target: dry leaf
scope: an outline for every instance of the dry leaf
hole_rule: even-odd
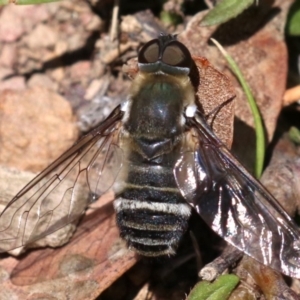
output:
[[[251,170],[254,166],[255,150],[255,134],[253,128],[253,118],[244,94],[238,82],[229,71],[226,62],[215,46],[208,41],[212,37],[219,41],[237,62],[251,88],[262,114],[267,134],[268,142],[272,139],[276,125],[278,116],[282,106],[282,99],[286,84],[287,70],[287,54],[284,37],[284,28],[287,12],[293,0],[276,1],[273,3],[265,1],[258,6],[251,7],[236,18],[218,27],[200,27],[199,24],[206,13],[199,13],[188,22],[186,30],[179,35],[179,39],[187,46],[194,55],[206,57],[214,67],[228,76],[235,86],[236,102],[235,113],[237,118],[235,124],[233,150],[244,164]]]
[[[191,79],[196,89],[196,97],[204,115],[208,116],[207,120],[216,134],[227,147],[231,148],[233,137],[233,128],[235,96],[232,84],[228,78],[213,67],[206,58],[193,56],[193,58],[197,68],[198,76],[191,74]]]
[[[61,300],[66,299],[94,299],[105,289],[137,261],[133,252],[129,251],[119,237],[119,232],[117,228],[113,217],[114,211],[112,205],[108,204],[92,212],[84,217],[71,241],[63,247],[54,249],[47,248],[33,251],[23,256],[21,261],[11,257],[1,260],[1,266],[2,270],[6,275],[1,287],[3,292],[9,290],[15,295],[16,299],[34,299],[38,295],[45,298],[50,297]],[[12,274],[10,279],[8,274]]]

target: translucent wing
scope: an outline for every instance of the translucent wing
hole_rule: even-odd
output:
[[[245,169],[222,144],[213,133],[202,116],[198,115],[195,119],[189,120],[196,133],[198,143],[194,143],[195,147],[194,151],[183,153],[175,168],[174,172],[178,186],[186,199],[211,228],[228,242],[265,265],[272,267],[291,277],[300,278],[300,232],[297,226],[281,206],[263,186],[248,173]]]
[[[17,194],[8,204],[0,216],[0,251],[3,252],[23,246],[43,237],[77,220],[84,212],[88,203],[89,198],[89,194],[100,195],[107,191],[112,185],[122,165],[122,152],[118,145],[118,138],[120,121],[122,117],[122,113],[118,106],[105,121],[101,123],[98,127],[84,137],[36,177]]]

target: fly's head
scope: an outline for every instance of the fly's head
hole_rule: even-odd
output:
[[[181,43],[177,41],[176,36],[172,35],[160,35],[157,39],[153,39],[144,45],[139,52],[138,57],[138,66],[140,71],[143,72],[153,74],[162,73],[176,76],[177,75],[189,75],[192,64],[192,58],[190,53],[188,49]]]
[[[138,72],[133,81],[128,98],[123,106],[123,111],[125,112],[124,121],[133,124],[139,119],[144,121],[146,120],[140,117],[140,112],[147,107],[151,111],[147,111],[147,116],[151,116],[151,124],[145,126],[153,127],[164,135],[165,128],[167,130],[166,135],[169,135],[170,129],[175,136],[183,132],[186,121],[186,117],[193,117],[196,111],[195,96],[195,91],[190,79],[189,75],[194,62],[188,49],[172,35],[165,35],[161,34],[158,38],[150,41],[141,48],[138,55]],[[174,120],[175,124],[171,125],[165,124],[166,120]],[[135,124],[134,128],[144,127],[144,124]],[[150,101],[153,105],[148,105]]]
[[[186,46],[177,40],[176,35],[166,35],[162,34],[156,39],[154,39],[145,44],[140,50],[138,56],[138,61],[139,75],[147,81],[145,82],[157,81],[166,82],[166,86],[170,85],[174,90],[179,89],[182,91],[182,101],[185,107],[186,106],[194,103],[194,96],[195,92],[190,81],[189,74],[194,63],[190,53]],[[173,95],[170,91],[170,97]]]

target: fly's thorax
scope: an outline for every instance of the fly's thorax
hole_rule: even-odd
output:
[[[163,73],[150,74],[139,72],[132,84],[128,100],[130,104],[124,118],[124,124],[129,133],[133,135],[142,135],[143,137],[156,138],[157,135],[167,137],[173,136],[182,133],[184,122],[183,116],[185,107],[194,103],[195,99],[193,87],[187,75],[178,75],[176,76]]]
[[[128,133],[139,152],[147,158],[152,159],[167,152],[171,152],[177,144],[185,130],[185,121],[184,112],[186,107],[194,103],[194,90],[187,75],[178,75],[176,76],[163,73],[149,74],[140,72],[133,82],[124,119],[124,130]]]

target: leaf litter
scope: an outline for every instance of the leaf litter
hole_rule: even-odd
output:
[[[93,125],[105,117],[110,110],[126,97],[126,91],[131,82],[122,73],[122,64],[135,57],[138,47],[161,32],[169,30],[148,10],[122,17],[120,39],[120,52],[116,52],[117,42],[110,43],[106,29],[107,19],[102,18],[91,9],[90,5],[82,1],[64,1],[45,5],[20,7],[6,6],[0,10],[0,112],[1,117],[11,118],[11,113],[15,113],[16,104],[11,106],[8,113],[1,109],[6,93],[11,93],[13,97],[22,91],[19,102],[28,103],[27,111],[31,111],[35,104],[25,95],[40,86],[40,93],[47,94],[49,89],[65,98],[67,110],[71,112],[69,124],[74,136],[65,138],[71,145],[76,139],[76,126],[84,118]],[[273,138],[278,116],[281,110],[287,70],[287,55],[284,42],[283,28],[288,8],[292,1],[276,1],[271,5],[265,4],[258,8],[252,7],[235,19],[218,27],[200,28],[198,25],[205,13],[199,13],[192,17],[187,16],[185,29],[177,37],[190,49],[193,55],[207,58],[210,64],[226,75],[234,85],[234,89],[231,93],[236,95],[234,135],[233,140],[233,150],[249,169],[253,168],[254,138],[252,116],[239,86],[229,71],[223,59],[216,49],[209,41],[210,36],[216,38],[237,61],[252,89],[262,113],[269,142]],[[7,295],[7,299],[34,299],[38,297],[62,299],[93,299],[109,286],[136,262],[134,255],[126,249],[120,240],[115,226],[110,197],[108,196],[99,208],[90,208],[70,242],[63,247],[54,249],[49,248],[31,251],[20,258],[7,257],[1,260],[2,295]],[[40,123],[23,124],[23,115],[16,115],[16,127],[7,138],[1,133],[0,145],[9,144],[16,140],[21,146],[16,154],[10,153],[11,157],[24,158],[21,154],[27,144],[37,144],[39,152],[49,154],[40,163],[35,150],[30,153],[29,166],[22,166],[23,162],[13,161],[7,163],[7,158],[1,164],[20,169],[39,173],[56,155],[52,148],[59,149],[62,153],[64,148],[58,138],[62,131],[57,124],[46,130]],[[53,141],[40,145],[33,139],[32,134],[39,126],[43,132],[53,135]],[[227,130],[223,135],[223,141],[230,146],[231,142],[233,112],[228,112]],[[146,282],[149,266],[140,265],[145,274],[144,281],[132,284],[132,276],[125,275],[125,282],[129,280],[136,290]],[[171,292],[162,287],[157,286],[158,293],[150,299],[169,299]],[[180,288],[172,293],[172,299],[182,299],[184,293]],[[25,126],[29,134],[22,137],[16,136],[18,129]],[[24,179],[24,183],[18,183],[19,187],[13,186],[12,195],[26,183],[28,179]],[[30,118],[39,122],[41,112],[36,112]],[[298,204],[292,204],[289,210],[292,214],[297,210]],[[96,108],[100,106],[96,114],[89,113],[89,107]],[[250,29],[248,20],[253,20],[253,15],[257,16]],[[292,166],[297,154],[293,154],[290,159]],[[270,173],[278,173],[281,164]],[[48,103],[56,96],[49,94]],[[199,98],[206,98],[199,89]],[[103,299],[109,295],[108,289],[103,295]],[[125,294],[130,294],[129,289],[125,289]],[[8,156],[1,154],[0,158]],[[50,113],[45,111],[43,115]]]

